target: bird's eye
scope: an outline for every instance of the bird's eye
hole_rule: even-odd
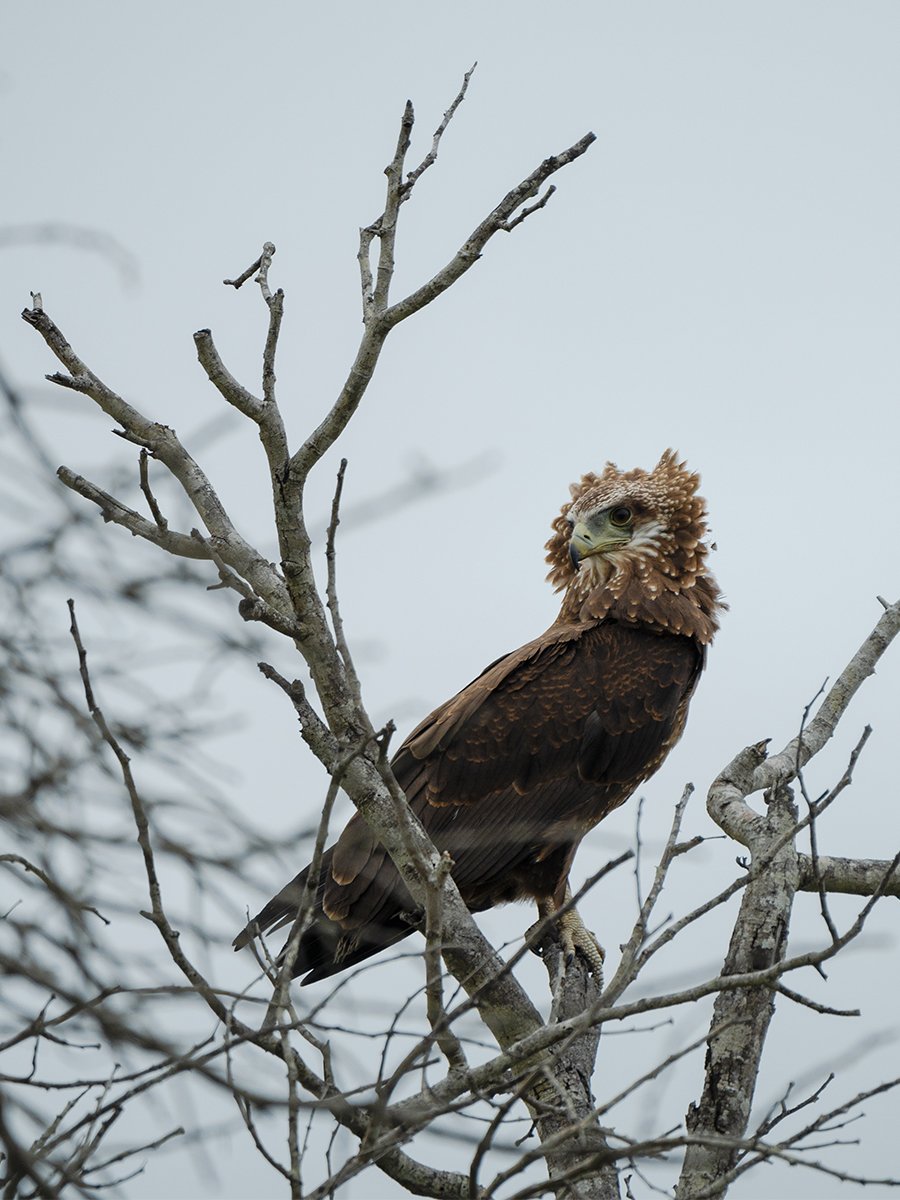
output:
[[[609,522],[615,526],[620,527],[626,526],[631,522],[633,514],[631,508],[626,505],[620,505],[613,509],[609,514]]]

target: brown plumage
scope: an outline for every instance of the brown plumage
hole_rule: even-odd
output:
[[[719,620],[720,592],[706,565],[704,501],[695,494],[700,479],[667,450],[653,470],[620,471],[610,462],[602,473],[583,476],[555,521],[548,546],[549,580],[564,594],[559,617],[543,635],[501,659],[422,722],[400,747],[391,766],[410,804],[439,850],[448,851],[454,862],[452,874],[468,907],[474,912],[513,900],[532,898],[551,911],[563,903],[570,867],[582,837],[656,771],[681,735],[691,697]],[[323,858],[314,919],[301,942],[294,972],[309,983],[340,971],[408,935],[422,917],[392,862],[358,814]],[[258,933],[292,922],[306,883],[305,869],[262,909],[234,941],[238,949]]]

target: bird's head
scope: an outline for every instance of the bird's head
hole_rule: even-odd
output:
[[[584,588],[607,585],[619,573],[637,574],[646,577],[651,588],[650,574],[686,584],[701,572],[708,548],[703,540],[706,532],[705,503],[696,493],[700,476],[690,471],[673,450],[666,450],[651,472],[638,468],[623,472],[609,462],[601,474],[589,473],[570,488],[571,498],[553,524],[554,533],[547,545],[551,582],[560,590],[577,580]]]

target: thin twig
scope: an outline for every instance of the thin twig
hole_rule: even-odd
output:
[[[434,133],[431,148],[418,167],[408,173],[407,177],[400,190],[400,196],[401,202],[409,198],[413,188],[420,177],[436,161],[439,147],[442,136],[466,95],[469,82],[477,66],[476,61],[464,75],[462,84],[458,93],[449,107],[445,112],[441,121]]]
[[[146,449],[142,447],[139,456],[139,463],[140,485],[157,526],[163,531],[168,530],[168,522],[163,516],[150,486],[149,479],[148,465],[149,455]]]
[[[331,514],[326,536],[326,553],[327,575],[326,595],[335,639],[335,643],[346,671],[348,682],[358,705],[362,708],[361,684],[352,657],[345,633],[339,605],[336,580],[336,534],[340,521],[340,505],[347,462],[347,458],[342,458],[338,469],[335,490],[331,507]]]
[[[262,264],[262,255],[235,279],[224,279],[223,284],[227,286],[232,286],[237,290],[255,274],[260,268]]]
[[[443,1000],[443,977],[441,963],[441,951],[443,936],[443,909],[442,902],[444,883],[454,864],[445,851],[428,885],[425,912],[426,947],[425,951],[427,1016],[435,1039],[444,1054],[451,1069],[465,1069],[467,1062],[460,1041],[452,1031]]]

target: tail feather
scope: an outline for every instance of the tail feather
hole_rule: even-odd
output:
[[[370,957],[407,936],[416,928],[416,921],[400,912],[383,914],[378,921],[369,920],[356,927],[340,924],[327,916],[322,909],[323,886],[320,882],[314,902],[313,919],[301,938],[291,977],[303,976],[301,986],[319,981]],[[261,934],[270,933],[292,924],[303,900],[309,872],[308,866],[291,881],[252,918],[233,941],[234,950],[240,950]],[[322,875],[330,868],[330,852],[323,863]],[[283,946],[278,958],[285,953]]]
[[[240,950],[249,944],[259,934],[273,932],[294,920],[302,902],[309,871],[308,866],[291,881],[254,916],[234,939],[233,946],[235,950]]]

